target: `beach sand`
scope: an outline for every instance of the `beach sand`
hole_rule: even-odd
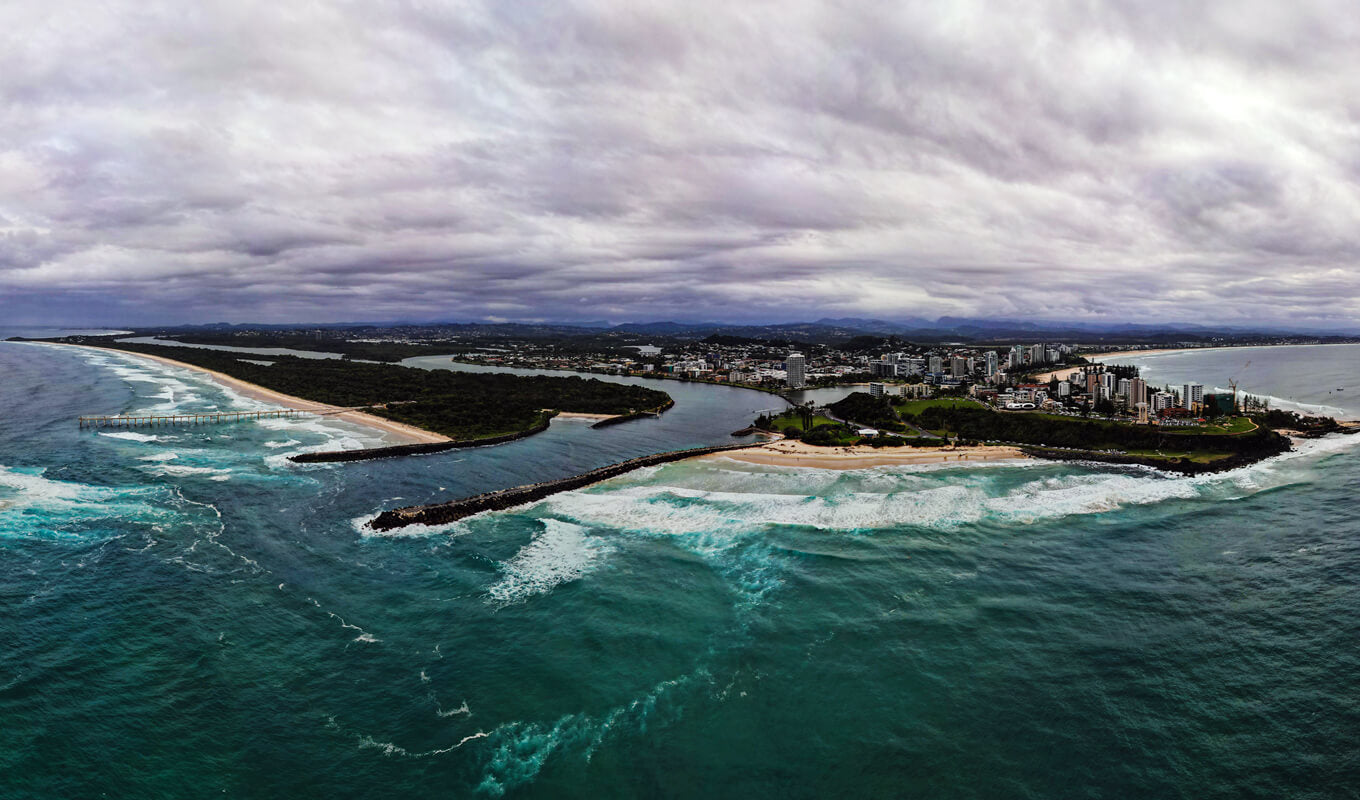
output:
[[[1123,357],[1132,357],[1182,352],[1190,350],[1207,350],[1216,348],[1164,348],[1156,349],[1125,351],[1116,351],[1088,354],[1083,356],[1089,361],[1097,359],[1107,359]],[[1028,380],[1035,383],[1044,383],[1055,377],[1061,380],[1074,373],[1079,373],[1082,367],[1067,367],[1036,374]]]
[[[875,448],[867,446],[833,447],[819,447],[796,441],[782,440],[760,447],[714,454],[700,457],[706,459],[726,458],[760,465],[811,467],[822,469],[859,469],[871,467],[942,463],[968,463],[1029,458],[1017,448],[1004,446],[986,446],[947,448]]]
[[[448,437],[363,412],[311,401],[277,392],[209,369],[159,356],[110,348],[63,344],[62,346],[78,347],[103,353],[119,353],[193,371],[208,376],[218,383],[249,398],[301,411],[305,411],[346,421],[371,428],[400,443],[436,443],[450,441]]]

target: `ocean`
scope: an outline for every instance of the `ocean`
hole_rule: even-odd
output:
[[[571,473],[654,451],[721,442],[779,399],[746,390],[664,381],[678,405],[662,417],[593,431],[585,421],[556,421],[547,433],[505,445],[397,460],[300,467],[286,461],[296,451],[378,444],[372,431],[320,418],[112,432],[78,431],[78,414],[260,407],[192,373],[127,356],[29,344],[0,344],[0,798],[159,797],[1068,797],[1355,797],[1360,749],[1360,436],[1315,440],[1282,457],[1229,473],[1182,479],[1140,469],[1029,462],[834,471],[756,466],[723,459],[670,463],[527,506],[443,526],[372,534],[361,523],[386,507],[436,501]],[[1360,370],[1360,347],[1229,350],[1259,372],[1255,392],[1317,405]],[[1211,386],[1228,363],[1207,351],[1167,361]]]

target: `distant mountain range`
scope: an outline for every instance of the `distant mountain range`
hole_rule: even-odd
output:
[[[1360,331],[1342,332],[1266,326],[1255,328],[1185,324],[1077,323],[1056,321],[944,317],[934,320],[911,318],[897,320],[847,317],[812,321],[752,325],[704,321],[631,322],[611,325],[605,321],[569,322],[360,322],[306,325],[213,323],[205,325],[161,327],[155,331],[198,331],[401,330],[409,333],[434,330],[469,336],[547,338],[584,336],[692,340],[714,335],[780,342],[830,343],[865,336],[897,337],[918,342],[978,342],[1059,341],[1104,344],[1162,344],[1182,342],[1247,341],[1311,338],[1332,341],[1356,339]]]

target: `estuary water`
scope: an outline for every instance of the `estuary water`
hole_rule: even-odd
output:
[[[255,407],[196,374],[128,356],[38,345],[0,344],[0,797],[1189,797],[1341,797],[1353,793],[1360,750],[1360,457],[1360,437],[1315,440],[1278,459],[1222,475],[1174,479],[1143,470],[1028,462],[843,471],[758,467],[723,458],[666,464],[520,508],[446,526],[370,534],[360,524],[378,511],[564,475],[655,450],[722,442],[778,399],[746,390],[664,381],[678,405],[662,417],[595,431],[582,421],[556,421],[547,433],[505,445],[401,460],[299,467],[285,460],[294,451],[377,444],[368,430],[318,418],[98,433],[76,430],[78,414]],[[1332,369],[1290,352],[1302,376]]]

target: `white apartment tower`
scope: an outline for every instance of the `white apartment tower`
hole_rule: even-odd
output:
[[[806,362],[803,354],[796,352],[791,352],[786,358],[786,384],[791,388],[802,388],[806,382]]]
[[[1203,385],[1198,383],[1187,383],[1182,385],[1181,397],[1182,403],[1182,407],[1192,411],[1198,411],[1201,407],[1203,403]]]

